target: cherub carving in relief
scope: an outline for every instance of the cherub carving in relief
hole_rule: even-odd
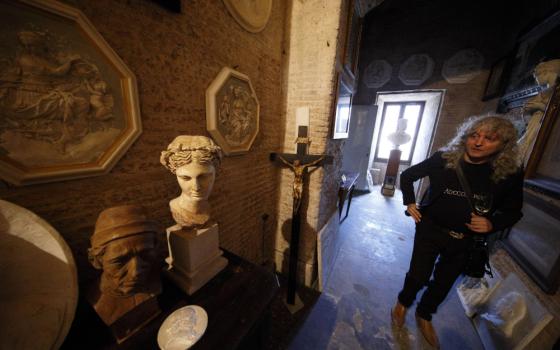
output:
[[[14,57],[3,57],[2,61],[6,63],[0,70],[0,135],[10,133],[11,140],[21,138],[46,142],[52,145],[57,152],[65,155],[68,145],[81,142],[86,135],[93,131],[105,129],[113,118],[113,97],[95,64],[65,48],[49,33],[36,30],[22,30],[17,33],[19,47]]]

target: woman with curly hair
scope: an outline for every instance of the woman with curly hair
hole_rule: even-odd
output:
[[[472,117],[459,127],[457,134],[445,147],[427,159],[403,172],[400,179],[404,205],[416,224],[416,230],[410,268],[406,275],[403,288],[398,296],[398,300],[391,313],[393,323],[399,328],[404,324],[406,311],[413,303],[419,290],[427,286],[416,308],[417,325],[428,342],[435,347],[439,347],[439,341],[430,320],[465,267],[469,249],[473,244],[474,236],[486,235],[510,227],[521,218],[523,173],[521,169],[517,146],[517,133],[511,122],[500,116]],[[492,206],[487,214],[474,213],[455,171],[458,167],[462,169],[474,198],[486,193],[492,196]],[[430,181],[430,186],[420,205],[416,204],[413,182],[427,176]]]

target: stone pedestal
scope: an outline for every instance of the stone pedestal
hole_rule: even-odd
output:
[[[204,285],[227,265],[227,260],[222,256],[223,252],[219,248],[219,233],[217,222],[206,228],[198,229],[179,229],[175,226],[168,228],[167,232],[169,255],[166,259],[168,266],[164,271],[169,278],[187,294],[191,295]]]

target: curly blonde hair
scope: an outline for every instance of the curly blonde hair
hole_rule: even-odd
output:
[[[169,145],[167,150],[161,152],[160,162],[163,165],[175,175],[177,169],[194,161],[200,164],[209,164],[214,166],[217,170],[221,162],[222,156],[222,149],[214,143],[210,138],[203,136],[198,136],[182,135],[175,138]]]
[[[495,133],[501,141],[502,148],[490,159],[492,170],[491,180],[496,183],[514,173],[517,172],[520,166],[520,157],[517,145],[517,132],[513,124],[507,119],[500,115],[490,115],[488,116],[477,116],[469,118],[458,128],[456,136],[445,146],[441,149],[442,153],[442,157],[446,160],[446,167],[455,169],[459,163],[463,158],[466,151],[466,141],[469,136],[480,130],[491,133]]]

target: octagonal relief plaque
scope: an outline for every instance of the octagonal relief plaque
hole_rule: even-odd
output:
[[[0,3],[0,21],[4,24],[0,30],[0,40],[4,48],[0,53],[0,148],[0,177],[11,183],[18,185],[57,181],[106,174],[115,165],[141,132],[141,125],[135,77],[88,20],[80,11],[58,2],[47,0],[8,0]]]
[[[226,155],[232,155],[244,153],[249,150],[259,131],[259,114],[260,106],[249,77],[228,67],[224,67],[206,90],[206,108],[207,130],[215,141],[223,150]]]

